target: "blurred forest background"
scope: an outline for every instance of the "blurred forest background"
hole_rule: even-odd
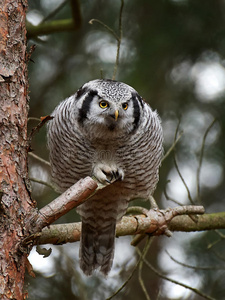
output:
[[[116,79],[134,87],[139,93],[161,116],[165,139],[164,143],[165,153],[173,143],[175,132],[183,133],[174,151],[163,162],[160,172],[160,181],[154,196],[161,209],[177,206],[173,199],[185,206],[192,203],[204,205],[207,213],[225,211],[225,180],[224,176],[225,160],[225,35],[225,1],[221,0],[146,0],[134,1],[125,0],[122,21],[123,35],[119,68]],[[99,19],[118,33],[120,4],[120,0],[90,0],[82,1],[42,0],[38,1],[30,0],[27,14],[29,45],[36,45],[29,67],[30,93],[30,114],[29,129],[37,125],[37,121],[32,119],[50,114],[58,103],[75,92],[84,82],[101,77],[112,78],[118,41],[99,23],[88,24],[91,19]],[[204,297],[188,289],[164,279],[143,263],[143,269],[138,268],[126,286],[114,299],[148,299],[146,294],[152,299],[225,299],[224,273],[225,267],[225,233],[221,230],[208,232],[184,233],[175,232],[171,238],[163,236],[154,239],[146,258],[153,267],[161,274],[204,292]],[[105,279],[98,275],[88,278],[81,274],[78,264],[78,243],[61,246],[51,246],[52,254],[47,258],[43,258],[33,250],[29,258],[36,274],[36,279],[27,278],[27,288],[30,300],[37,299],[92,299],[101,300],[111,296],[127,279],[133,270],[138,259],[138,255],[134,247],[130,246],[131,237],[117,238],[115,262],[109,277]],[[31,24],[36,26],[73,18],[78,23],[74,30],[54,32],[49,28],[44,34],[33,30]],[[56,197],[56,193],[44,185],[33,183],[33,197],[41,207]],[[29,167],[31,177],[50,182],[50,176],[48,167],[31,157]],[[32,143],[33,153],[47,160],[46,136],[45,127],[34,138]],[[61,223],[80,221],[77,212],[73,211],[59,220]],[[198,171],[204,136],[208,128],[200,173],[200,191],[198,187]],[[189,189],[190,197],[178,173],[174,163],[174,152],[181,173]],[[216,118],[215,124],[209,127]],[[140,203],[147,207],[148,203]],[[142,241],[140,249],[145,245]]]

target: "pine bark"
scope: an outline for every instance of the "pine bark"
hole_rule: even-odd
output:
[[[27,233],[26,226],[26,220],[33,210],[34,204],[31,199],[28,186],[27,155],[28,148],[27,141],[28,90],[27,66],[25,17],[27,4],[27,0],[2,0],[0,4],[0,299],[24,299],[24,282],[25,268],[29,247],[23,248],[22,242]]]

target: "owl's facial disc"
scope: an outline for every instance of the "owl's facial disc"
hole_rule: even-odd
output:
[[[143,107],[143,103],[142,99],[134,89],[125,84],[108,80],[94,80],[84,85],[77,93],[77,104],[78,122],[87,132],[95,130],[97,135],[102,134],[103,136],[107,135],[108,130],[115,135],[120,135],[120,136],[132,133],[139,126],[139,122]]]

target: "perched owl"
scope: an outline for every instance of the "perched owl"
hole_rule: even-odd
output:
[[[158,176],[162,155],[162,145],[163,135],[160,121],[158,116],[133,88],[124,83],[110,80],[97,79],[84,84],[76,93],[59,104],[52,114],[53,118],[48,124],[48,145],[50,153],[50,158],[52,177],[60,191],[64,191],[80,179],[90,175],[106,186],[105,188],[100,190],[86,202],[77,208],[82,220],[82,229],[80,247],[80,267],[86,275],[91,275],[98,267],[103,274],[107,275],[111,268],[114,254],[114,244],[116,224],[126,212],[129,201],[135,198],[141,198],[148,199],[153,192],[158,181]]]

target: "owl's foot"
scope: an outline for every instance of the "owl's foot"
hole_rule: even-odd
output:
[[[117,167],[118,166],[113,165],[97,164],[93,169],[93,175],[100,183],[105,184],[110,184],[118,180],[123,180],[124,176],[124,173],[122,169]]]

